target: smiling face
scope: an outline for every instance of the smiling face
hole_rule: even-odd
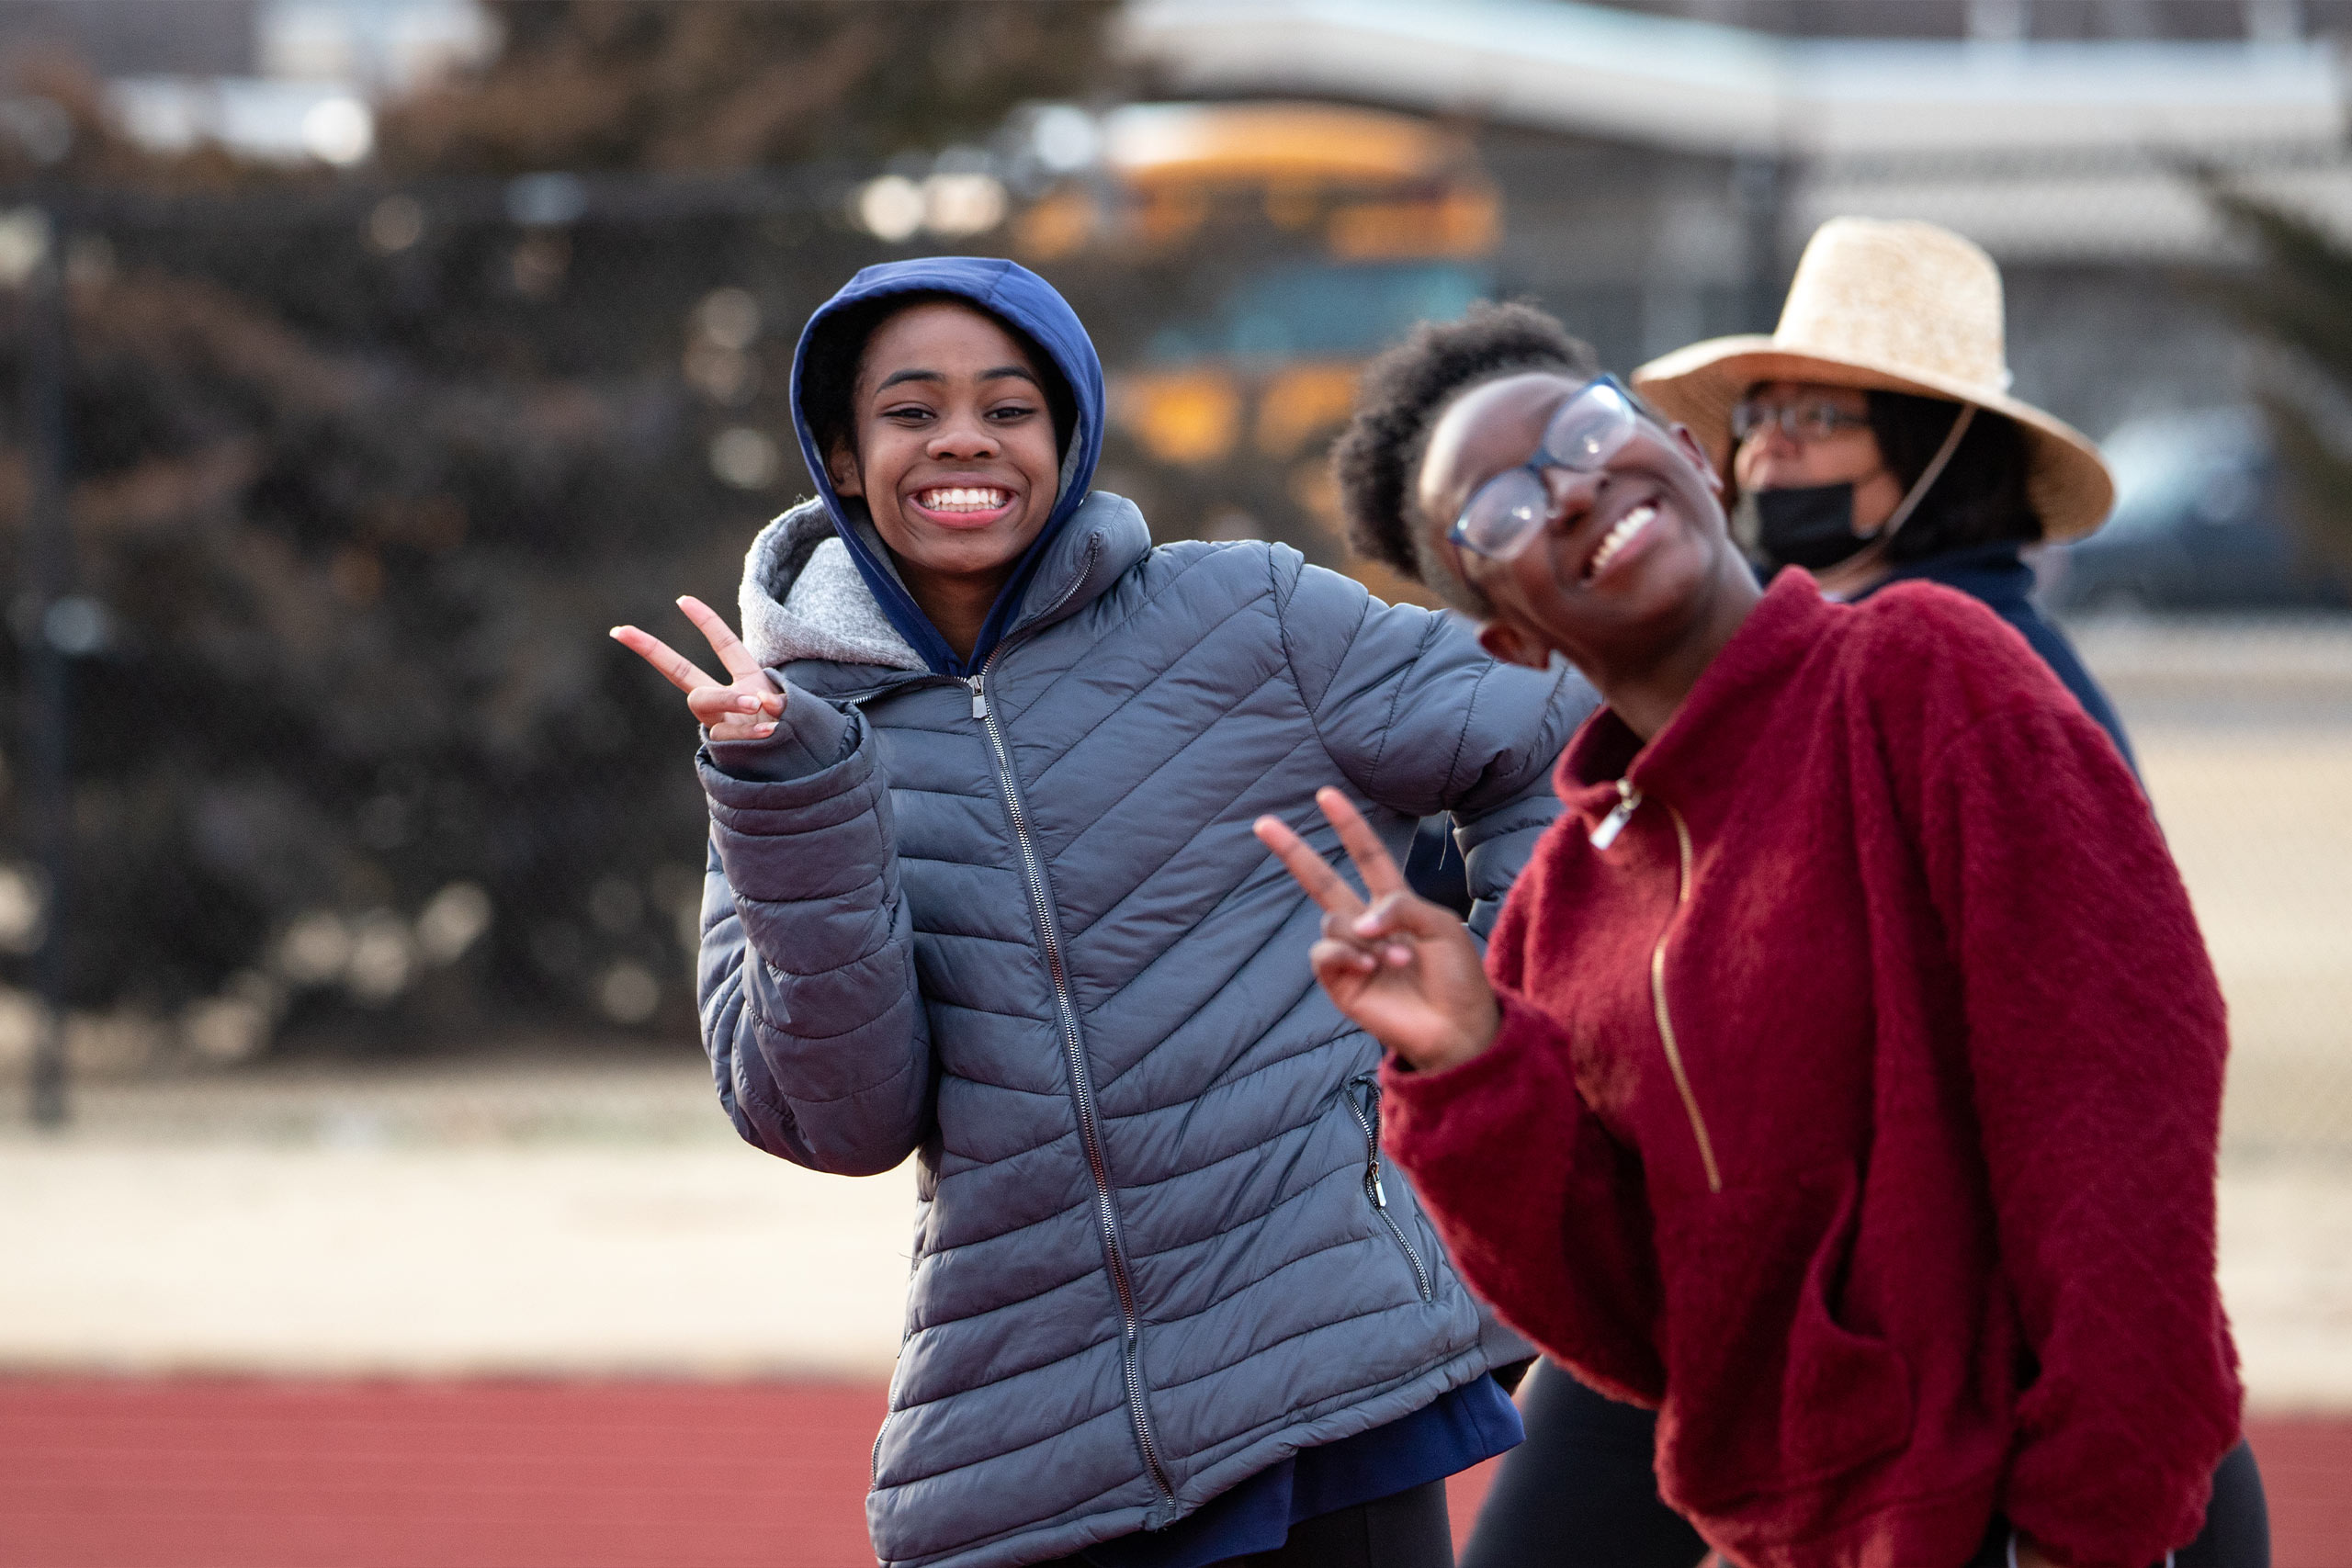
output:
[[[1582,383],[1554,373],[1531,371],[1474,387],[1448,407],[1431,432],[1417,479],[1416,502],[1422,527],[1488,606],[1480,641],[1498,659],[1540,667],[1557,650],[1606,689],[1609,671],[1644,670],[1707,616],[1711,596],[1730,573],[1753,587],[1729,536],[1718,496],[1720,483],[1687,430],[1668,432],[1644,416],[1632,437],[1593,474],[1547,467],[1543,475],[1552,508],[1538,536],[1513,559],[1499,562],[1457,548],[1443,536],[1480,484],[1527,461],[1553,415]]]
[[[1043,387],[1047,371],[1004,326],[978,309],[932,300],[889,316],[866,340],[850,410],[856,434],[854,448],[843,443],[828,455],[827,470],[840,494],[862,498],[919,603],[940,618],[929,599],[943,590],[960,599],[991,598],[1049,518],[1057,498],[1059,463],[1054,423]]]

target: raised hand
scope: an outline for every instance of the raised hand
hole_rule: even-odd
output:
[[[1285,824],[1272,816],[1259,818],[1252,829],[1323,910],[1322,937],[1308,953],[1315,975],[1341,1012],[1418,1070],[1432,1071],[1457,1065],[1485,1051],[1499,1026],[1499,1010],[1467,928],[1451,911],[1416,896],[1368,823],[1338,789],[1318,790],[1317,802],[1337,830],[1372,897],[1368,905],[1329,863]]]
[[[691,595],[676,603],[701,632],[732,680],[724,685],[657,638],[630,625],[612,628],[609,635],[649,662],[686,695],[688,707],[714,741],[764,739],[773,733],[785,707],[786,695],[718,614]]]

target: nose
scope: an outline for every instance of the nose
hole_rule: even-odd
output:
[[[943,420],[926,445],[927,455],[936,460],[977,460],[995,457],[999,453],[999,446],[989,427],[975,414],[958,413]]]
[[[1736,452],[1732,469],[1743,488],[1770,488],[1775,481],[1785,482],[1789,474],[1804,472],[1806,450],[1803,444],[1790,436],[1776,423],[1760,427],[1741,442]]]
[[[1572,529],[1594,508],[1604,475],[1600,472],[1580,472],[1561,467],[1547,467],[1543,472],[1551,504],[1547,528],[1563,534]]]

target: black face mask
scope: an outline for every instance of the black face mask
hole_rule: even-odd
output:
[[[1770,567],[1796,566],[1815,572],[1843,562],[1876,540],[1882,529],[1860,536],[1853,529],[1854,485],[1844,483],[1749,491],[1743,501],[1755,508],[1757,547]]]

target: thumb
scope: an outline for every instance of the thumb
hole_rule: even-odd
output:
[[[1463,923],[1452,911],[1403,889],[1382,897],[1352,922],[1352,933],[1367,940],[1392,935],[1432,939],[1442,937]]]

